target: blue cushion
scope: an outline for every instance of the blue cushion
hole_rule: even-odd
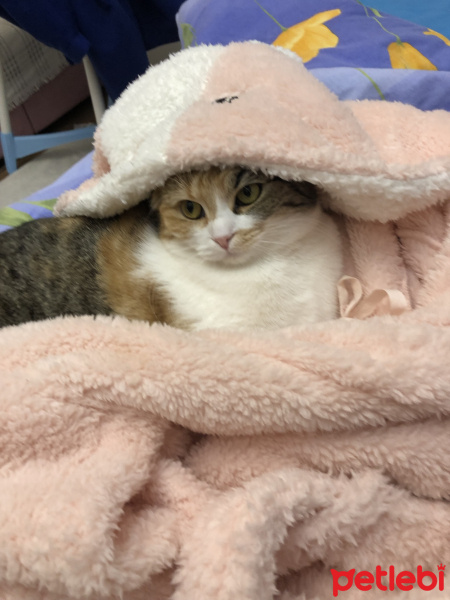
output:
[[[383,99],[410,103],[424,110],[440,108],[450,110],[450,40],[425,26],[419,25],[365,6],[358,0],[275,0],[189,0],[182,5],[177,17],[179,32],[184,45],[207,43],[225,43],[254,39],[291,48],[304,59],[305,66],[309,69],[342,99]]]

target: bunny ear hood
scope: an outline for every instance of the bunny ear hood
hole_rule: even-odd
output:
[[[423,112],[410,106],[382,101],[340,101],[302,65],[298,57],[288,51],[257,42],[245,42],[221,46],[200,46],[181,51],[148,71],[131,85],[106,113],[96,132],[94,160],[94,177],[75,190],[64,194],[57,203],[56,213],[62,215],[112,216],[136,205],[173,174],[183,171],[219,166],[240,165],[291,180],[307,180],[322,187],[328,193],[330,209],[351,217],[385,222],[445,200],[450,192],[450,115],[444,111]]]

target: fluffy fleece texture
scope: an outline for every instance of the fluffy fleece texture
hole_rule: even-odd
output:
[[[396,317],[375,317],[366,321],[346,320],[271,333],[242,334],[214,331],[191,333],[119,319],[63,319],[3,330],[0,354],[2,409],[1,413],[0,594],[1,599],[142,599],[272,599],[278,589],[281,598],[331,598],[332,583],[329,568],[371,570],[378,564],[412,570],[419,564],[433,570],[449,558],[450,521],[449,374],[450,335],[437,320],[450,319],[449,308],[439,311],[419,310]],[[360,598],[356,589],[346,592],[347,598]]]
[[[115,318],[68,318],[4,329],[0,334],[0,594],[1,600],[311,600],[332,598],[331,568],[375,571],[376,564],[415,571],[418,565],[437,573],[437,564],[450,562],[450,369],[450,219],[448,202],[449,114],[423,114],[408,107],[376,103],[339,103],[288,54],[260,44],[249,43],[222,48],[194,48],[147,72],[107,113],[98,133],[95,179],[59,201],[64,214],[113,214],[135,203],[172,172],[192,166],[239,163],[298,178],[306,176],[323,185],[332,207],[341,214],[341,230],[347,246],[346,275],[339,287],[342,320],[276,331],[249,333],[213,330],[192,333]],[[450,590],[427,592],[390,590],[394,600],[449,599]],[[354,587],[338,596],[354,600],[387,597],[385,591],[362,592]],[[215,103],[218,97],[239,99]]]
[[[447,197],[450,191],[450,116],[444,111],[422,112],[412,107],[379,101],[341,102],[302,66],[297,56],[285,50],[255,42],[246,42],[226,46],[201,46],[187,49],[149,71],[129,87],[105,115],[97,131],[96,176],[87,186],[63,196],[56,208],[60,214],[83,214],[95,216],[109,216],[120,212],[146,198],[151,190],[169,176],[182,170],[215,165],[241,164],[290,179],[311,181],[325,187],[331,195],[330,207],[349,216],[387,221],[427,207]]]

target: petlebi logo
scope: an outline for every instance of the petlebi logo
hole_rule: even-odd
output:
[[[357,573],[355,569],[347,571],[338,571],[334,569],[330,569],[333,579],[333,596],[337,597],[340,592],[344,592],[354,587],[362,591],[367,591],[377,588],[382,591],[388,592],[396,590],[407,591],[412,590],[415,586],[425,591],[430,591],[437,588],[440,592],[444,590],[444,573],[446,565],[440,564],[437,567],[437,573],[427,570],[423,570],[422,566],[418,566],[415,572],[409,571],[401,571],[397,573],[392,565],[385,569],[378,565],[375,570],[375,574],[368,571],[361,571]]]

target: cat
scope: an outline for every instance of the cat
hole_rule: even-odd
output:
[[[245,169],[212,167],[208,170],[187,172],[171,177],[146,200],[118,216],[102,219],[83,217],[57,217],[29,222],[0,235],[0,327],[67,315],[118,315],[151,323],[157,322],[188,330],[209,328],[268,329],[337,318],[337,282],[342,274],[342,252],[340,234],[332,216],[325,212],[317,200],[317,188],[308,182],[289,182]]]

